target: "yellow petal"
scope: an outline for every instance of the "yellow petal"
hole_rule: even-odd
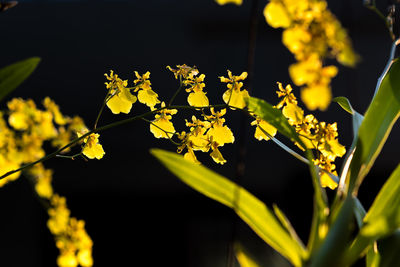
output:
[[[247,90],[242,90],[242,91],[231,89],[229,90],[227,90],[223,95],[223,99],[225,103],[230,105],[231,106],[236,107],[241,109],[247,106],[246,105],[245,99],[249,97],[249,94]]]
[[[212,136],[214,142],[218,143],[219,146],[223,146],[226,143],[233,143],[234,141],[234,137],[232,131],[226,126],[214,125],[214,127],[209,130],[209,135]]]
[[[219,150],[217,149],[219,148],[215,148],[210,154],[210,155],[215,162],[222,165],[227,162],[223,157]]]
[[[157,104],[161,102],[158,99],[158,94],[153,91],[154,90],[148,89],[150,90],[140,90],[138,93],[138,98],[139,102],[140,102],[147,105],[148,107],[153,108]]]
[[[102,146],[99,142],[98,137],[99,139],[99,134],[91,134],[87,139],[87,141],[82,151],[83,154],[90,159],[95,159],[93,158],[100,159],[104,156],[105,153]]]
[[[268,24],[273,28],[277,28],[281,27],[286,28],[290,26],[291,24],[291,20],[288,14],[286,9],[281,2],[276,1],[272,1],[265,7],[264,11],[264,15]]]
[[[189,149],[187,153],[184,154],[184,158],[189,161],[197,164],[201,164],[197,159],[193,151],[194,150]]]
[[[326,86],[320,85],[314,85],[314,86],[306,88],[301,91],[301,98],[304,103],[309,110],[314,110],[318,108],[319,109],[323,111],[327,109],[331,101],[332,97],[331,90],[328,86],[327,84]]]
[[[122,112],[123,113],[128,114],[130,111],[132,107],[132,102],[118,96],[119,95],[115,95],[110,99],[108,100],[107,105],[114,114],[118,114]]]
[[[156,138],[172,138],[173,134],[174,132],[175,134],[175,129],[173,125],[173,123],[166,119],[161,117],[158,119],[154,120],[152,124],[150,124],[150,130]]]
[[[277,132],[277,129],[264,120],[260,120],[256,128],[254,136],[256,139],[260,141],[264,139],[264,140],[268,141],[270,139],[264,132],[264,131],[268,133],[271,136],[275,136]],[[262,131],[261,129],[262,127]]]
[[[14,129],[19,130],[26,130],[28,127],[29,126],[28,121],[28,116],[22,112],[13,112],[9,117],[8,122],[9,120],[9,123]]]
[[[215,0],[217,4],[222,5],[228,4],[230,3],[238,5],[241,5],[242,4],[242,0]]]
[[[187,99],[188,102],[190,106],[199,107],[204,107],[209,106],[209,101],[206,95],[203,91],[196,91],[191,93],[190,93]]]
[[[295,104],[289,103],[282,109],[282,114],[286,117],[291,125],[297,125],[302,123],[303,119],[303,115],[304,111],[299,107]]]
[[[323,172],[321,172],[320,180],[321,182],[321,186],[324,187],[328,187],[333,190],[337,187],[337,183],[331,179],[329,175],[327,173]]]

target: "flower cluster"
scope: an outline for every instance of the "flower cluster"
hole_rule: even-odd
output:
[[[37,108],[34,101],[15,98],[8,102],[8,121],[5,117],[4,113],[0,113],[0,174],[2,175],[9,171],[18,169],[21,165],[31,163],[45,156],[43,146],[46,141],[56,148],[61,148],[69,144],[77,137],[77,133],[87,130],[83,120],[78,116],[71,118],[63,115],[56,103],[49,98],[45,98],[43,102],[44,110]],[[50,231],[54,236],[60,252],[57,262],[59,267],[72,267],[77,266],[88,267],[94,265],[91,254],[92,242],[84,228],[84,222],[69,217],[70,213],[65,204],[66,200],[54,193],[52,185],[52,170],[46,169],[41,162],[24,170],[23,174],[32,181],[35,191],[45,204],[49,214],[48,227]],[[21,173],[17,172],[0,180],[0,187],[18,178]],[[68,147],[62,152],[68,152],[70,148]]]
[[[359,58],[352,49],[351,42],[341,24],[327,8],[327,4],[325,0],[271,0],[264,9],[265,18],[269,25],[275,28],[284,28],[282,39],[283,44],[294,54],[297,61],[289,67],[289,73],[294,83],[298,86],[303,86],[301,93],[301,97],[308,109],[313,110],[317,109],[325,110],[331,102],[331,93],[330,82],[333,77],[335,77],[338,71],[335,66],[324,66],[322,61],[326,58],[336,58],[337,61],[346,66],[354,66]]]
[[[282,114],[287,118],[289,123],[294,127],[306,147],[315,151],[317,156],[313,163],[318,166],[323,170],[320,172],[321,178],[321,186],[333,189],[337,188],[337,183],[331,179],[328,173],[331,173],[337,176],[336,167],[334,163],[336,157],[342,157],[346,151],[345,147],[341,145],[337,139],[338,134],[336,123],[328,124],[325,122],[320,122],[311,114],[304,116],[304,112],[297,104],[296,98],[292,92],[292,88],[289,84],[284,88],[281,83],[278,83],[279,90],[277,91],[278,97],[283,98],[275,107],[282,110]],[[298,143],[297,145],[302,148]]]
[[[70,118],[62,115],[57,105],[49,98],[45,98],[43,102],[44,110],[38,109],[33,100],[24,100],[19,98],[15,98],[8,102],[8,124],[4,113],[0,113],[0,176],[9,171],[17,169],[22,165],[35,161],[43,157],[45,154],[43,147],[44,142],[48,141],[56,148],[62,147],[70,143],[72,139],[76,137],[76,132],[81,131],[86,128],[81,118],[77,117]],[[0,186],[18,178],[21,173],[15,173],[0,180]]]
[[[50,231],[54,237],[56,245],[60,252],[60,253],[57,259],[57,265],[60,267],[75,267],[79,265],[83,267],[90,267],[93,265],[92,250],[93,243],[86,231],[84,227],[85,224],[83,220],[78,220],[74,217],[70,217],[70,211],[66,205],[66,199],[54,193],[51,183],[53,171],[45,168],[43,164],[39,163],[28,169],[23,173],[33,181],[34,187],[37,194],[45,202],[48,209],[49,218],[47,224]]]

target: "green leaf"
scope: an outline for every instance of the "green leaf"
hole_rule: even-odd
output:
[[[322,266],[326,267],[331,266],[348,266],[347,264],[343,264],[343,257],[345,253],[348,243],[350,234],[352,229],[351,224],[353,217],[353,202],[351,197],[347,197],[337,214],[333,219],[333,223],[329,230],[328,234],[320,247],[312,256],[309,262],[308,266],[313,267],[317,267]]]
[[[400,227],[400,163],[381,189],[367,213],[364,218],[364,225],[361,229],[360,233],[367,236],[375,237],[379,237],[388,234],[392,232],[396,229]]]
[[[234,248],[236,257],[239,263],[240,267],[260,267],[260,266],[249,254],[240,244],[236,243],[235,244]]]
[[[32,57],[15,63],[0,69],[0,101],[6,96],[19,86],[26,78],[28,78],[35,69],[40,61],[40,58],[36,57]]]
[[[204,195],[221,203],[233,209],[239,216],[244,221],[267,243],[285,257],[296,266],[301,266],[302,260],[305,253],[302,247],[292,239],[286,231],[282,227],[271,211],[259,200],[245,189],[237,185],[226,178],[212,171],[201,165],[195,164],[186,160],[180,155],[170,152],[158,149],[152,149],[151,152],[167,168],[175,175],[185,183]]]
[[[351,105],[349,100],[345,97],[336,97],[332,99],[332,101],[338,103],[344,110],[353,115],[354,113],[354,111]]]
[[[400,230],[396,230],[393,234],[383,239],[378,241],[378,249],[379,253],[376,257],[375,260],[379,262],[379,266],[378,264],[375,265],[381,267],[385,267],[400,266]]]
[[[391,234],[400,227],[400,212],[399,208],[400,202],[400,163],[381,189],[364,218],[363,224],[348,253],[351,262],[355,261],[363,251],[375,241],[383,236]]]
[[[359,186],[369,171],[380,152],[393,126],[400,114],[400,61],[398,60],[392,62],[391,67],[384,78],[378,91],[371,103],[366,113],[358,132],[358,136],[355,153],[352,161],[350,167],[349,175],[346,182],[348,185],[348,190],[356,193]]]
[[[295,130],[289,123],[286,117],[284,117],[281,111],[265,101],[254,97],[250,97],[246,99],[248,110],[267,122],[273,126],[282,134],[292,140],[298,143],[303,147],[306,147],[302,141],[299,137]]]

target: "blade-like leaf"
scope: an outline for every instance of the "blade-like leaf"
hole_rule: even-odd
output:
[[[247,252],[241,245],[236,243],[234,248],[236,257],[238,262],[239,262],[240,267],[261,267],[256,262]]]
[[[400,164],[398,166],[386,182],[375,199],[371,207],[368,211],[364,218],[364,225],[360,232],[365,235],[372,236],[382,236],[390,233],[396,229],[400,227]]]
[[[30,76],[30,75],[35,69],[40,61],[40,58],[36,57],[32,57],[15,63],[0,69],[0,101],[7,95],[20,85],[24,80]]]
[[[282,134],[292,140],[298,143],[303,147],[306,147],[302,141],[299,137],[295,130],[289,123],[287,118],[283,116],[282,112],[278,109],[274,108],[272,105],[261,99],[259,99],[254,97],[250,97],[246,99],[248,110],[255,114],[262,119],[266,121],[273,126]]]
[[[352,246],[348,252],[348,258],[352,260],[348,262],[354,262],[364,250],[376,240],[383,236],[390,234],[400,227],[400,212],[399,208],[400,202],[400,164],[398,166],[386,182],[375,199],[371,207],[365,216],[363,221],[363,225],[355,239]]]
[[[372,101],[366,113],[359,130],[355,153],[350,166],[349,177],[347,181],[349,190],[357,192],[360,184],[369,171],[380,152],[393,126],[400,114],[400,61],[397,60],[393,62],[391,67],[384,78],[378,92]]]
[[[185,183],[201,193],[231,208],[266,242],[290,261],[296,266],[301,266],[302,258],[305,253],[301,246],[294,241],[282,227],[271,211],[258,199],[243,188],[230,181],[230,180],[212,171],[201,165],[195,164],[186,160],[180,155],[170,152],[158,149],[152,149],[151,153],[159,160],[174,174]]]
[[[349,266],[343,263],[343,256],[346,250],[349,241],[349,237],[351,232],[351,225],[353,210],[353,202],[351,197],[347,197],[342,206],[333,222],[325,239],[320,247],[317,251],[311,258],[308,266],[313,267],[317,267],[322,266],[326,267],[331,266]]]

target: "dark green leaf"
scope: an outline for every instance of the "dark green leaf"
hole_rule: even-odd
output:
[[[349,240],[349,235],[350,237],[353,215],[353,202],[350,196],[344,202],[335,219],[334,217],[332,226],[331,226],[327,235],[321,246],[311,258],[309,264],[310,267],[318,267],[322,266],[326,267],[330,266],[334,267],[339,266],[348,266],[343,263],[343,256],[346,250]]]
[[[359,186],[369,171],[380,152],[393,126],[400,114],[400,61],[397,60],[393,62],[391,67],[384,78],[378,91],[371,103],[366,113],[359,130],[355,153],[350,166],[349,177],[346,182],[350,191],[358,191]]]
[[[0,101],[6,96],[19,86],[24,80],[30,76],[30,75],[35,69],[40,61],[40,58],[36,57],[33,57],[28,59],[20,61],[0,69]]]
[[[198,165],[188,161],[178,154],[158,149],[152,149],[151,153],[159,160],[174,174],[185,183],[201,193],[231,208],[266,242],[290,261],[296,266],[300,266],[305,252],[301,245],[292,239],[273,214],[263,203],[245,189],[237,185],[226,178],[212,171],[201,165]]]

